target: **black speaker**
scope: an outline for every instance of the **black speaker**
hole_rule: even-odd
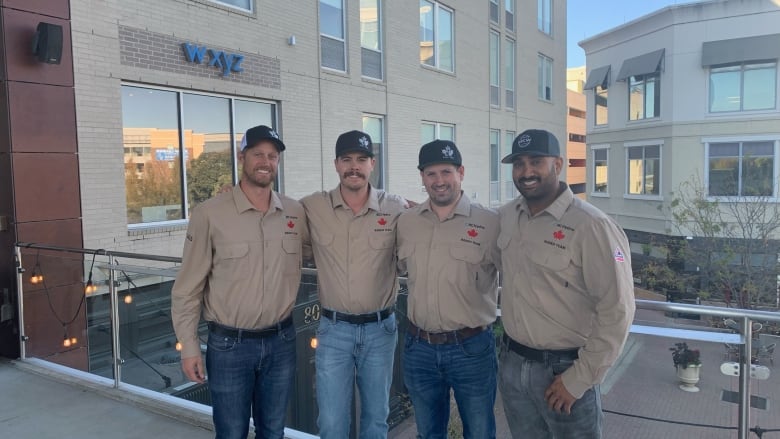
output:
[[[63,35],[63,29],[60,25],[42,22],[39,22],[33,39],[32,46],[33,55],[41,62],[52,64],[60,64],[62,55]]]

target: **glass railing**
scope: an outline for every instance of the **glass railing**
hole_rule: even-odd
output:
[[[601,387],[605,421],[605,437],[660,438],[747,438],[752,436],[780,437],[780,376],[774,362],[774,347],[780,338],[780,313],[637,299],[637,313],[626,347]],[[97,250],[75,249],[32,244],[18,244],[17,249],[20,350],[22,359],[37,358],[77,369],[112,380],[115,388],[126,389],[137,387],[209,405],[208,386],[191,383],[182,375],[170,314],[170,293],[180,258]],[[314,392],[314,341],[320,310],[316,295],[316,270],[304,269],[294,316],[297,332],[297,371],[293,400],[288,413],[289,438],[316,432],[317,407]],[[398,425],[411,416],[411,409],[400,374],[407,294],[402,287],[397,307],[401,331],[397,350],[391,400],[390,425]],[[687,377],[684,386],[673,365],[671,347],[681,342],[698,351],[701,365],[686,372],[698,372],[698,378]],[[200,326],[204,353],[206,331]]]

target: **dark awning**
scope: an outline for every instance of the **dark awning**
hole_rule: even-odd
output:
[[[780,34],[774,34],[770,35],[765,35],[725,40],[704,42],[702,46],[702,67],[708,67],[714,65],[734,63],[739,63],[747,61],[772,60],[780,58]]]
[[[600,85],[603,88],[608,88],[609,79],[609,75],[611,67],[612,66],[608,65],[591,70],[584,85],[584,89],[594,89],[595,87]]]
[[[656,51],[625,60],[622,65],[616,81],[623,81],[632,76],[636,76],[654,73],[660,70],[662,60],[663,60],[665,49],[661,49]]]

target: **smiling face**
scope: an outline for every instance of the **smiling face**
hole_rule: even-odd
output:
[[[526,200],[529,207],[534,207],[540,210],[550,205],[558,195],[559,187],[558,176],[562,169],[563,161],[562,157],[525,155],[521,155],[514,159],[512,173],[514,185]]]
[[[360,191],[367,188],[369,181],[368,179],[375,165],[376,160],[363,153],[354,152],[344,154],[336,158],[334,162],[336,170],[340,178],[340,182],[342,187],[348,190],[355,191]]]
[[[425,167],[421,172],[422,181],[432,203],[437,206],[442,207],[451,206],[457,202],[461,193],[461,185],[464,175],[464,166],[457,167],[451,164],[434,164]]]
[[[278,170],[278,166],[280,155],[275,144],[270,141],[264,140],[254,146],[247,148],[238,155],[242,163],[242,180],[251,185],[264,188],[272,185],[275,180]]]

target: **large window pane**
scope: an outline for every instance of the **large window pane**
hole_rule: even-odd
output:
[[[434,39],[434,7],[433,3],[424,0],[420,0],[420,61],[427,65],[435,66]]]
[[[435,132],[436,128],[434,124],[428,123],[423,123],[421,126],[421,144],[425,144],[435,140],[436,136]]]
[[[320,33],[344,40],[343,19],[343,9],[342,0],[320,0]]]
[[[233,180],[232,151],[230,121],[230,99],[201,95],[183,94],[183,108],[182,127],[184,131],[184,144],[187,167],[188,214],[198,204],[231,187]]]
[[[552,12],[552,0],[538,0],[538,21],[538,29],[543,32],[547,34],[551,34]]]
[[[420,0],[420,63],[432,66],[448,71],[454,71],[453,25],[453,12],[443,7],[438,3]]]
[[[364,116],[362,121],[363,125],[363,131],[371,137],[373,143],[372,148],[376,162],[374,168],[369,178],[369,182],[373,187],[381,189],[385,188],[384,175],[384,151],[383,128],[383,118],[376,116]]]
[[[505,69],[505,76],[504,80],[506,91],[505,101],[506,108],[515,108],[515,46],[515,42],[511,40],[506,40],[505,43],[504,57]]]
[[[594,192],[601,193],[607,193],[608,189],[608,151],[605,149],[596,149],[594,152]]]
[[[455,127],[451,125],[441,125],[439,128],[439,134],[438,138],[444,140],[449,140],[455,142]]]
[[[378,51],[381,50],[380,25],[379,16],[379,0],[360,0],[360,20],[361,42],[362,47]]]
[[[627,193],[634,195],[660,195],[660,180],[661,176],[660,161],[660,145],[649,145],[644,146],[628,148],[628,166]]]
[[[713,143],[709,145],[708,171],[709,195],[714,196],[772,196],[775,192],[774,161],[774,141],[761,141],[759,142],[741,142]]]
[[[709,195],[714,196],[736,196],[738,193],[739,164],[737,158],[711,158],[709,162]]]
[[[447,71],[454,71],[453,48],[453,31],[452,12],[438,6],[437,40],[437,45],[439,61],[438,67]]]
[[[608,123],[608,89],[603,88],[599,85],[594,89],[595,111],[595,125],[604,125]]]
[[[183,219],[183,197],[181,179],[181,166],[177,93],[173,92],[126,86],[122,86],[122,99],[123,135],[127,210],[128,224],[133,224]]]
[[[231,6],[251,12],[252,10],[252,0],[211,0],[217,3],[219,3]]]
[[[489,32],[489,69],[490,91],[490,104],[494,106],[500,105],[500,75],[499,71],[500,67],[499,60],[499,35],[494,32]]]
[[[709,103],[711,112],[762,110],[774,109],[776,105],[776,63],[766,63],[744,64],[714,67],[710,71],[710,78]]]
[[[775,91],[776,85],[776,69],[773,64],[771,68],[747,69],[744,74],[744,99],[743,110],[752,110],[771,109],[775,108],[776,95]]]
[[[741,105],[740,98],[740,78],[741,74],[738,67],[717,68],[713,68],[710,75],[710,112],[731,111],[739,111]]]

